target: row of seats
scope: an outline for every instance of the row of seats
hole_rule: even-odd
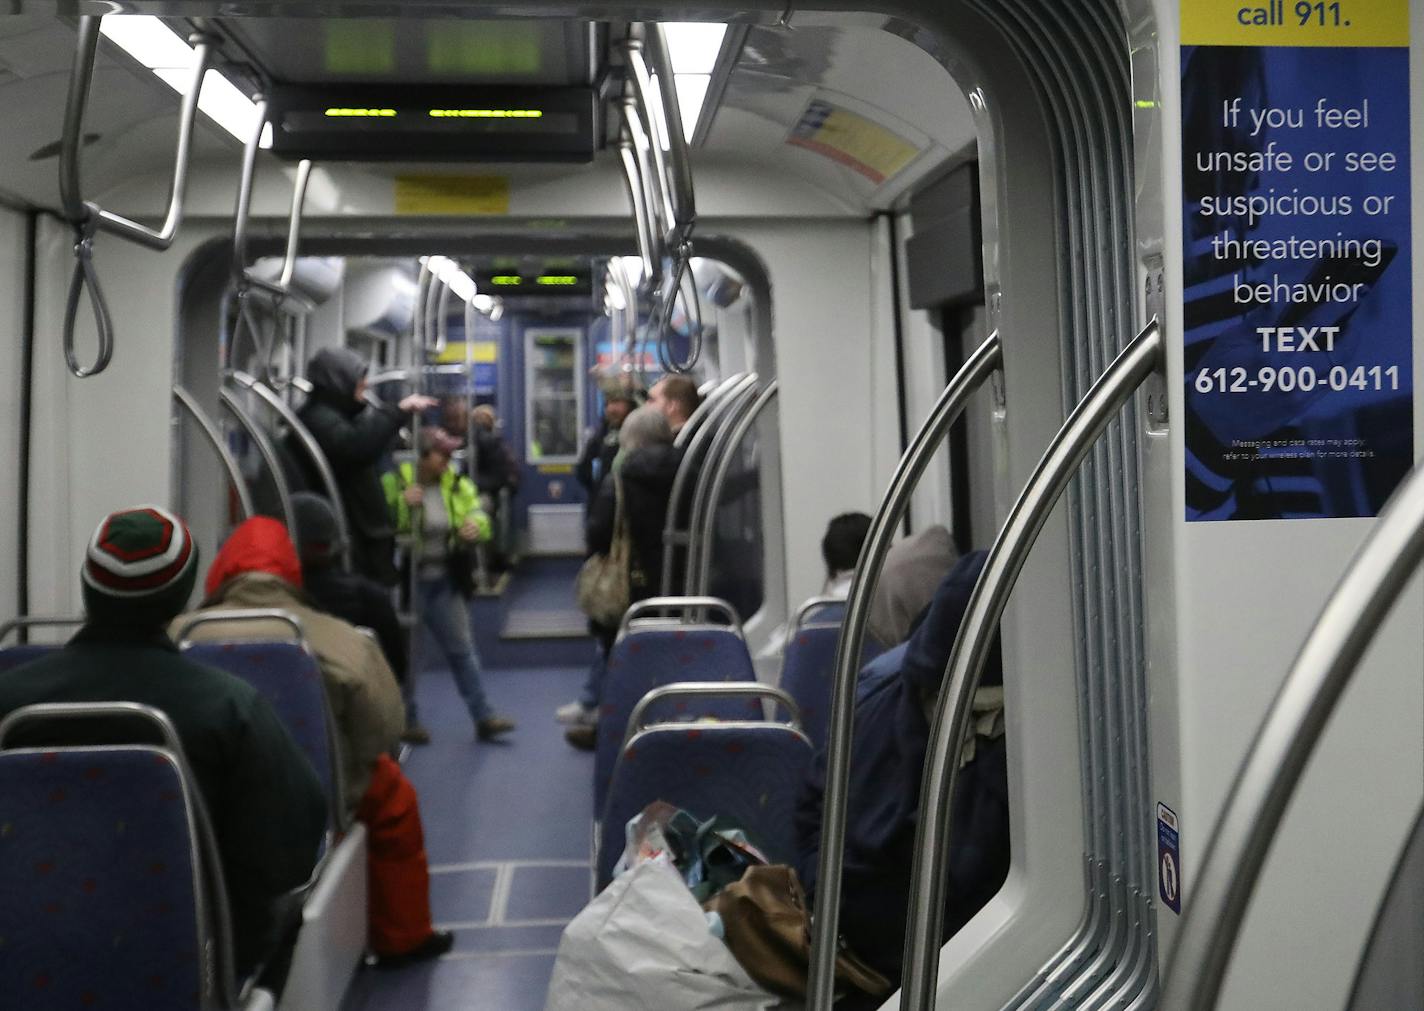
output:
[[[845,602],[828,598],[813,600],[799,612],[788,639],[780,689],[759,685],[735,610],[726,602],[709,598],[655,598],[630,607],[609,654],[595,758],[594,807],[598,824],[595,865],[597,888],[606,887],[624,847],[626,824],[650,803],[659,799],[706,817],[716,813],[741,826],[774,861],[790,862],[795,854],[794,813],[798,790],[816,751],[824,745],[835,654]],[[766,720],[768,705],[780,719]]]
[[[66,805],[62,818],[46,822],[46,835],[25,837],[24,846],[54,849],[53,838],[65,837],[64,858],[50,861],[71,869],[87,866],[107,868],[102,903],[32,898],[33,909],[53,905],[62,912],[90,911],[84,917],[40,921],[50,932],[41,935],[27,922],[28,943],[74,953],[73,963],[86,966],[85,977],[104,981],[108,991],[124,992],[129,978],[138,986],[175,975],[154,970],[155,960],[182,967],[171,953],[200,951],[215,943],[214,906],[223,906],[216,851],[208,845],[198,790],[188,780],[176,734],[161,750],[137,746],[6,750],[0,733],[4,803],[0,810],[0,844],[16,817],[46,810],[33,799],[68,794],[72,782],[92,803]],[[282,1006],[333,1001],[344,989],[364,950],[365,886],[364,830],[346,820],[334,722],[318,660],[303,638],[300,620],[285,611],[224,611],[222,621],[281,621],[293,627],[290,641],[186,641],[198,621],[185,626],[176,636],[181,650],[196,661],[226,671],[251,685],[267,700],[316,771],[328,799],[328,828],[317,868],[303,892],[303,923]],[[121,973],[112,965],[109,920],[118,910],[151,909],[198,911],[199,916],[175,917],[189,929],[181,943],[148,923],[133,932],[142,949],[126,945]],[[0,895],[18,896],[11,888],[45,887],[43,872],[27,879],[28,862],[0,859]],[[52,643],[0,644],[0,674],[60,647]],[[85,1006],[83,994],[99,994],[91,987],[67,998],[52,990],[53,1003],[25,1004],[34,1008]],[[164,818],[154,817],[135,798],[176,798]],[[155,881],[142,869],[161,865],[169,869],[162,894],[149,893]],[[193,1007],[191,988],[173,994],[172,1007]],[[212,1007],[236,1007],[236,996],[217,994]],[[186,891],[178,887],[187,865],[198,884]],[[113,844],[115,820],[124,827],[121,849],[104,850]],[[100,879],[83,876],[79,892],[97,891]],[[185,804],[192,833],[174,813]],[[170,1007],[156,996],[145,1008]],[[260,991],[253,1001],[242,1007],[262,1008]],[[1,920],[0,937],[15,936]],[[156,752],[161,762],[134,757]],[[186,865],[170,855],[190,855]],[[75,895],[68,878],[60,887]],[[131,902],[123,899],[123,889],[132,889]],[[0,978],[0,992],[12,992]],[[31,981],[41,991],[50,984]]]

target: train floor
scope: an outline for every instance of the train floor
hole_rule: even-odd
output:
[[[416,690],[421,722],[432,732],[432,743],[412,750],[404,768],[418,791],[431,873],[432,914],[437,927],[455,931],[454,950],[437,961],[393,971],[361,969],[343,1005],[343,1011],[470,1011],[541,1011],[562,928],[589,900],[591,885],[590,852],[592,756],[569,747],[553,717],[554,709],[576,697],[586,669],[553,666],[485,669],[483,681],[493,707],[516,720],[519,728],[498,743],[475,743],[473,727],[446,669],[428,669],[421,672]]]

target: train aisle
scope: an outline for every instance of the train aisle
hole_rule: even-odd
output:
[[[391,972],[361,970],[343,1011],[447,1011],[494,1008],[504,1011],[541,1011],[562,928],[589,899],[592,756],[569,748],[551,717],[556,707],[575,696],[586,671],[576,668],[485,670],[485,686],[495,706],[516,720],[519,728],[501,743],[478,744],[449,674],[443,670],[424,670],[418,688],[421,719],[434,736],[431,745],[415,749],[404,767],[419,792],[431,873],[432,911],[437,927],[456,931],[454,951],[435,962]]]

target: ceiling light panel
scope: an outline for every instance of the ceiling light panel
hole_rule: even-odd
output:
[[[728,28],[725,24],[696,22],[692,23],[663,23],[662,27],[674,73],[711,75]]]

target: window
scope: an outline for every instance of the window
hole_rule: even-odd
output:
[[[583,331],[576,328],[541,328],[525,330],[526,372],[526,424],[527,458],[532,463],[572,463],[577,461],[583,412],[581,383]]]

